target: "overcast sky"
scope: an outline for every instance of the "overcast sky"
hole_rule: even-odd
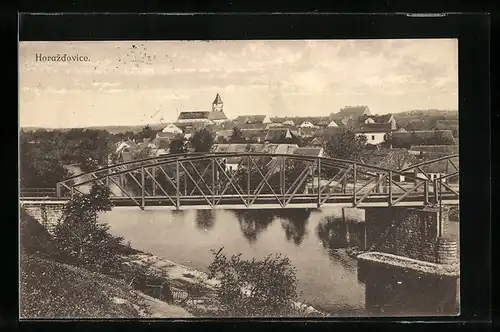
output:
[[[20,126],[75,127],[98,125],[142,125],[153,123],[175,121],[178,111],[198,109],[208,111],[217,92],[222,96],[225,114],[231,118],[246,114],[268,114],[274,116],[327,115],[347,105],[367,104],[373,113],[384,114],[413,109],[458,109],[458,42],[453,39],[415,40],[245,41],[180,42],[175,41],[91,42],[20,42]],[[36,62],[36,53],[46,56],[60,54],[87,56],[88,62]]]

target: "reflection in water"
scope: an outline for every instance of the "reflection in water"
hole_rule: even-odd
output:
[[[304,237],[307,233],[306,229],[308,221],[312,212],[308,209],[287,209],[279,212],[279,216],[282,218],[281,223],[282,228],[285,232],[286,239],[289,241],[293,241],[294,245],[299,245],[303,242]]]
[[[442,277],[420,273],[395,267],[366,263],[361,263],[360,268],[359,275],[365,284],[365,308],[367,312],[373,315],[434,315],[438,314],[445,315],[454,315],[458,314],[457,289],[457,278],[453,277]]]
[[[233,212],[238,220],[241,230],[245,238],[251,243],[255,243],[259,235],[274,221],[275,215],[274,210],[260,210],[256,211],[248,210],[234,210]]]
[[[360,247],[364,236],[364,231],[365,223],[358,222],[354,220],[347,220],[342,217],[337,217],[327,216],[319,222],[316,228],[316,234],[320,240],[324,248],[327,249],[330,256],[333,260],[339,262],[345,269],[353,271],[357,268],[356,262],[349,257],[345,250],[339,250],[353,246]]]
[[[207,231],[213,228],[213,227],[215,223],[214,211],[212,210],[197,210],[196,213],[196,217],[195,221],[197,228]]]

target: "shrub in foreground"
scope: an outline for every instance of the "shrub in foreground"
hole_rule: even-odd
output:
[[[102,186],[93,186],[89,194],[81,195],[75,195],[65,208],[61,222],[56,225],[54,232],[54,237],[57,248],[57,256],[58,260],[63,262],[103,273],[109,273],[120,268],[122,261],[120,253],[124,249],[123,238],[113,236],[108,232],[109,226],[98,222],[98,213],[111,210],[110,192],[109,188]]]
[[[294,304],[298,299],[296,270],[291,264],[289,259],[280,255],[270,255],[262,260],[244,260],[239,253],[228,258],[221,250],[213,251],[214,258],[209,267],[209,277],[221,280],[216,293],[220,307],[220,315],[234,317],[251,317],[294,316],[298,313],[294,310]]]

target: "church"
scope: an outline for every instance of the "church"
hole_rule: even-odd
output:
[[[197,126],[197,127],[205,125],[219,124],[228,121],[228,119],[225,114],[223,110],[223,102],[218,92],[212,104],[212,111],[198,110],[182,111],[179,115],[175,126],[182,127]]]

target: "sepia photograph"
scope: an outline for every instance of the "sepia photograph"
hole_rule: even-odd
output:
[[[372,317],[419,317],[456,316],[460,314],[460,221],[458,55],[458,39],[428,39],[237,40],[19,41],[19,292],[19,319],[183,318]]]

